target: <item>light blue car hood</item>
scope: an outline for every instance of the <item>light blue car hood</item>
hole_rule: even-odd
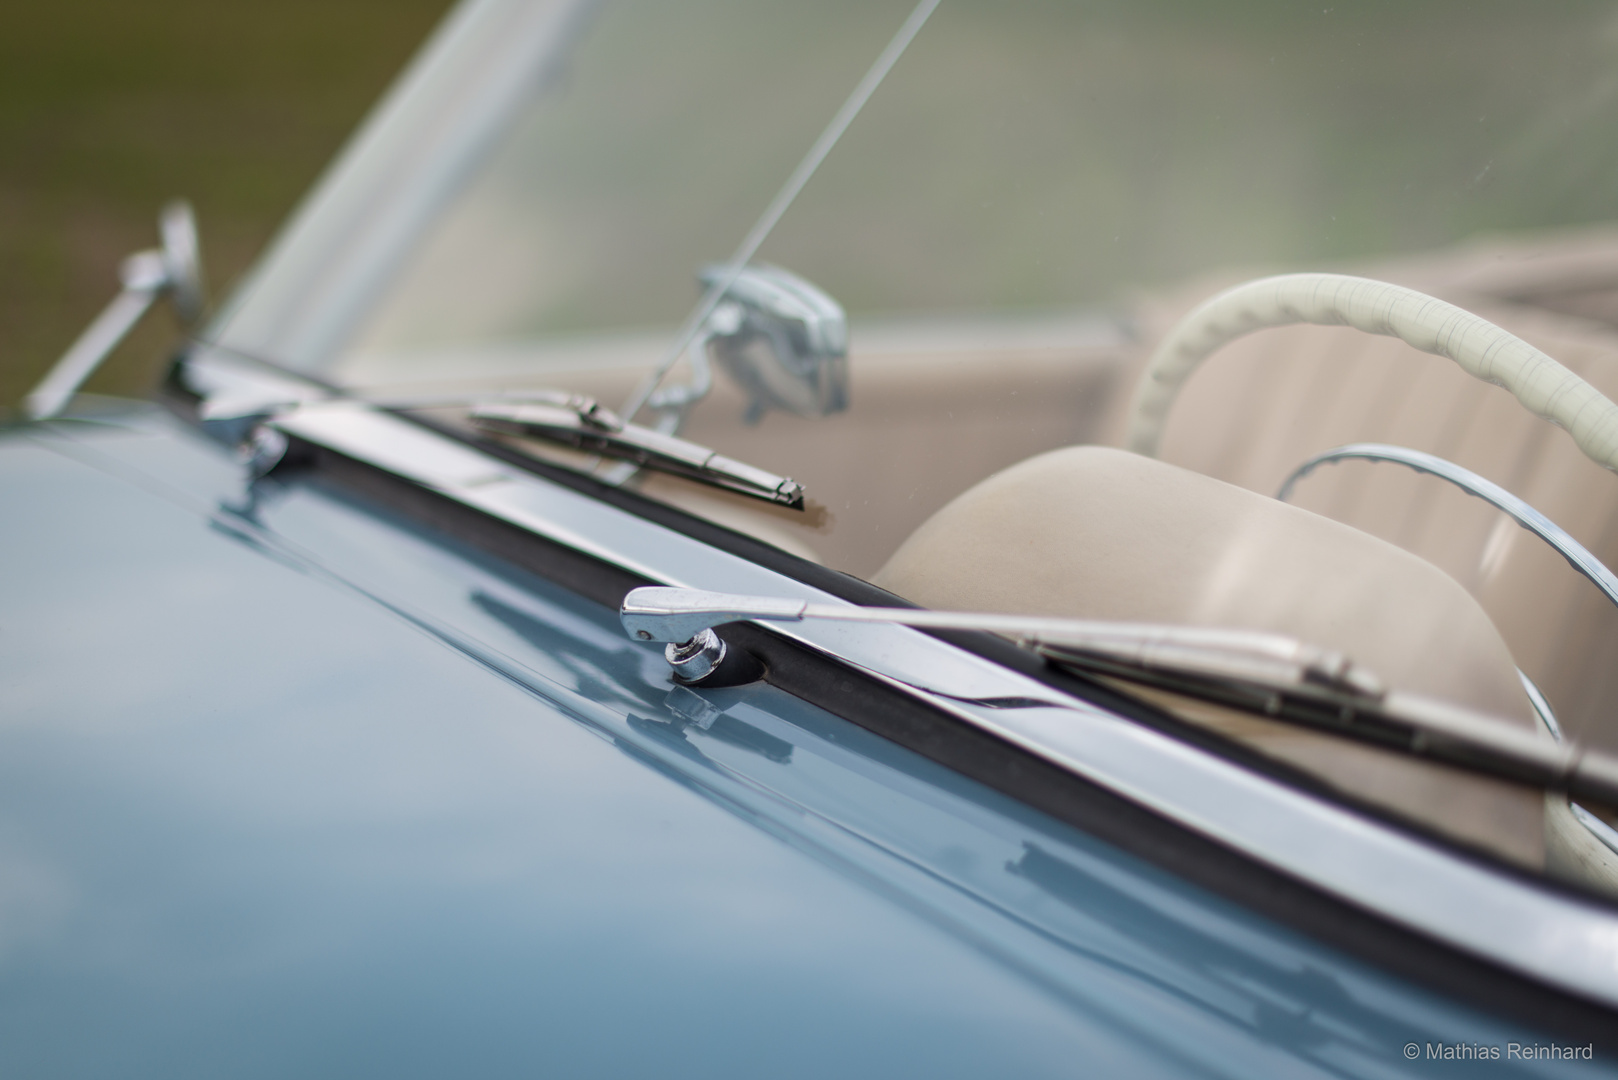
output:
[[[627,642],[613,612],[312,481],[265,484],[249,497],[234,458],[160,412],[135,407],[97,421],[14,429],[0,439],[0,1076],[194,1076],[1209,1076],[1442,1074],[1445,1062],[1405,1060],[1406,1042],[1502,1045],[1534,1036],[1412,988],[1211,896],[765,684],[699,695],[672,685],[656,648]]]

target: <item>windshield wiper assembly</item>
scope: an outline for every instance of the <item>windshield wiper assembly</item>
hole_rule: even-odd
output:
[[[541,391],[516,400],[489,401],[473,405],[467,414],[472,422],[484,430],[554,442],[610,458],[631,462],[642,467],[675,475],[793,509],[804,510],[804,487],[795,481],[720,455],[710,448],[650,428],[628,422],[585,395]]]
[[[669,642],[664,652],[679,682],[698,685],[722,666],[728,648],[712,627],[738,621],[797,622],[808,619],[902,625],[923,629],[979,630],[1008,636],[1058,667],[1086,677],[1105,676],[1156,688],[1461,767],[1618,806],[1618,758],[1566,742],[1557,742],[1460,707],[1386,688],[1378,678],[1345,656],[1283,635],[1252,631],[898,608],[861,607],[660,587],[632,589],[620,606],[621,623],[632,639]]]

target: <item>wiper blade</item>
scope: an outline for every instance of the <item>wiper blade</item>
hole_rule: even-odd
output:
[[[804,486],[792,480],[729,458],[705,446],[629,422],[588,396],[558,392],[539,392],[518,401],[492,401],[472,404],[467,415],[480,429],[555,442],[609,458],[632,462],[642,467],[682,477],[800,511],[804,509]]]
[[[1254,712],[1279,722],[1309,727],[1437,761],[1608,803],[1618,803],[1618,759],[1568,742],[1557,743],[1467,709],[1385,688],[1377,677],[1342,654],[1282,635],[1251,631],[894,608],[871,608],[660,587],[632,589],[623,602],[619,618],[631,638],[669,642],[666,654],[679,679],[682,665],[699,674],[716,668],[724,650],[712,627],[740,620],[791,622],[814,619],[894,624],[926,629],[981,630],[1009,636],[1055,665],[1085,676],[1108,676]]]

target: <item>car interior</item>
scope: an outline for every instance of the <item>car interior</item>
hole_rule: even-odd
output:
[[[1232,272],[1138,299],[1125,318],[874,327],[850,332],[848,409],[813,420],[777,410],[758,421],[737,381],[718,377],[680,435],[806,484],[807,510],[789,510],[648,471],[629,482],[644,494],[854,575],[925,607],[1280,631],[1346,653],[1395,687],[1464,706],[1524,730],[1609,749],[1618,742],[1605,717],[1618,611],[1555,551],[1499,510],[1438,479],[1387,463],[1344,460],[1302,476],[1282,503],[1277,489],[1313,453],[1368,439],[1427,452],[1495,480],[1565,529],[1606,563],[1618,553],[1618,484],[1558,429],[1449,360],[1352,327],[1301,325],[1259,330],[1218,349],[1188,381],[1168,417],[1157,459],[1125,451],[1136,388],[1154,348],[1196,304],[1243,277]],[[1136,687],[1129,690],[1361,800],[1517,864],[1618,893],[1618,856],[1570,818],[1566,799],[1226,709]],[[1618,393],[1616,237],[1574,236],[1491,242],[1356,272],[1439,296],[1516,334],[1608,394]],[[546,370],[545,384],[615,402],[631,391],[641,366],[594,364]],[[518,437],[527,451],[580,464],[581,457]]]

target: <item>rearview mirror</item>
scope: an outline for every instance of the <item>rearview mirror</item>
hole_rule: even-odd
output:
[[[771,266],[749,266],[737,276],[707,322],[707,345],[714,359],[750,396],[745,419],[753,424],[771,407],[813,419],[848,408],[847,317],[837,302],[813,284],[785,270]],[[702,284],[710,289],[727,275],[730,267],[710,266],[700,274]]]

